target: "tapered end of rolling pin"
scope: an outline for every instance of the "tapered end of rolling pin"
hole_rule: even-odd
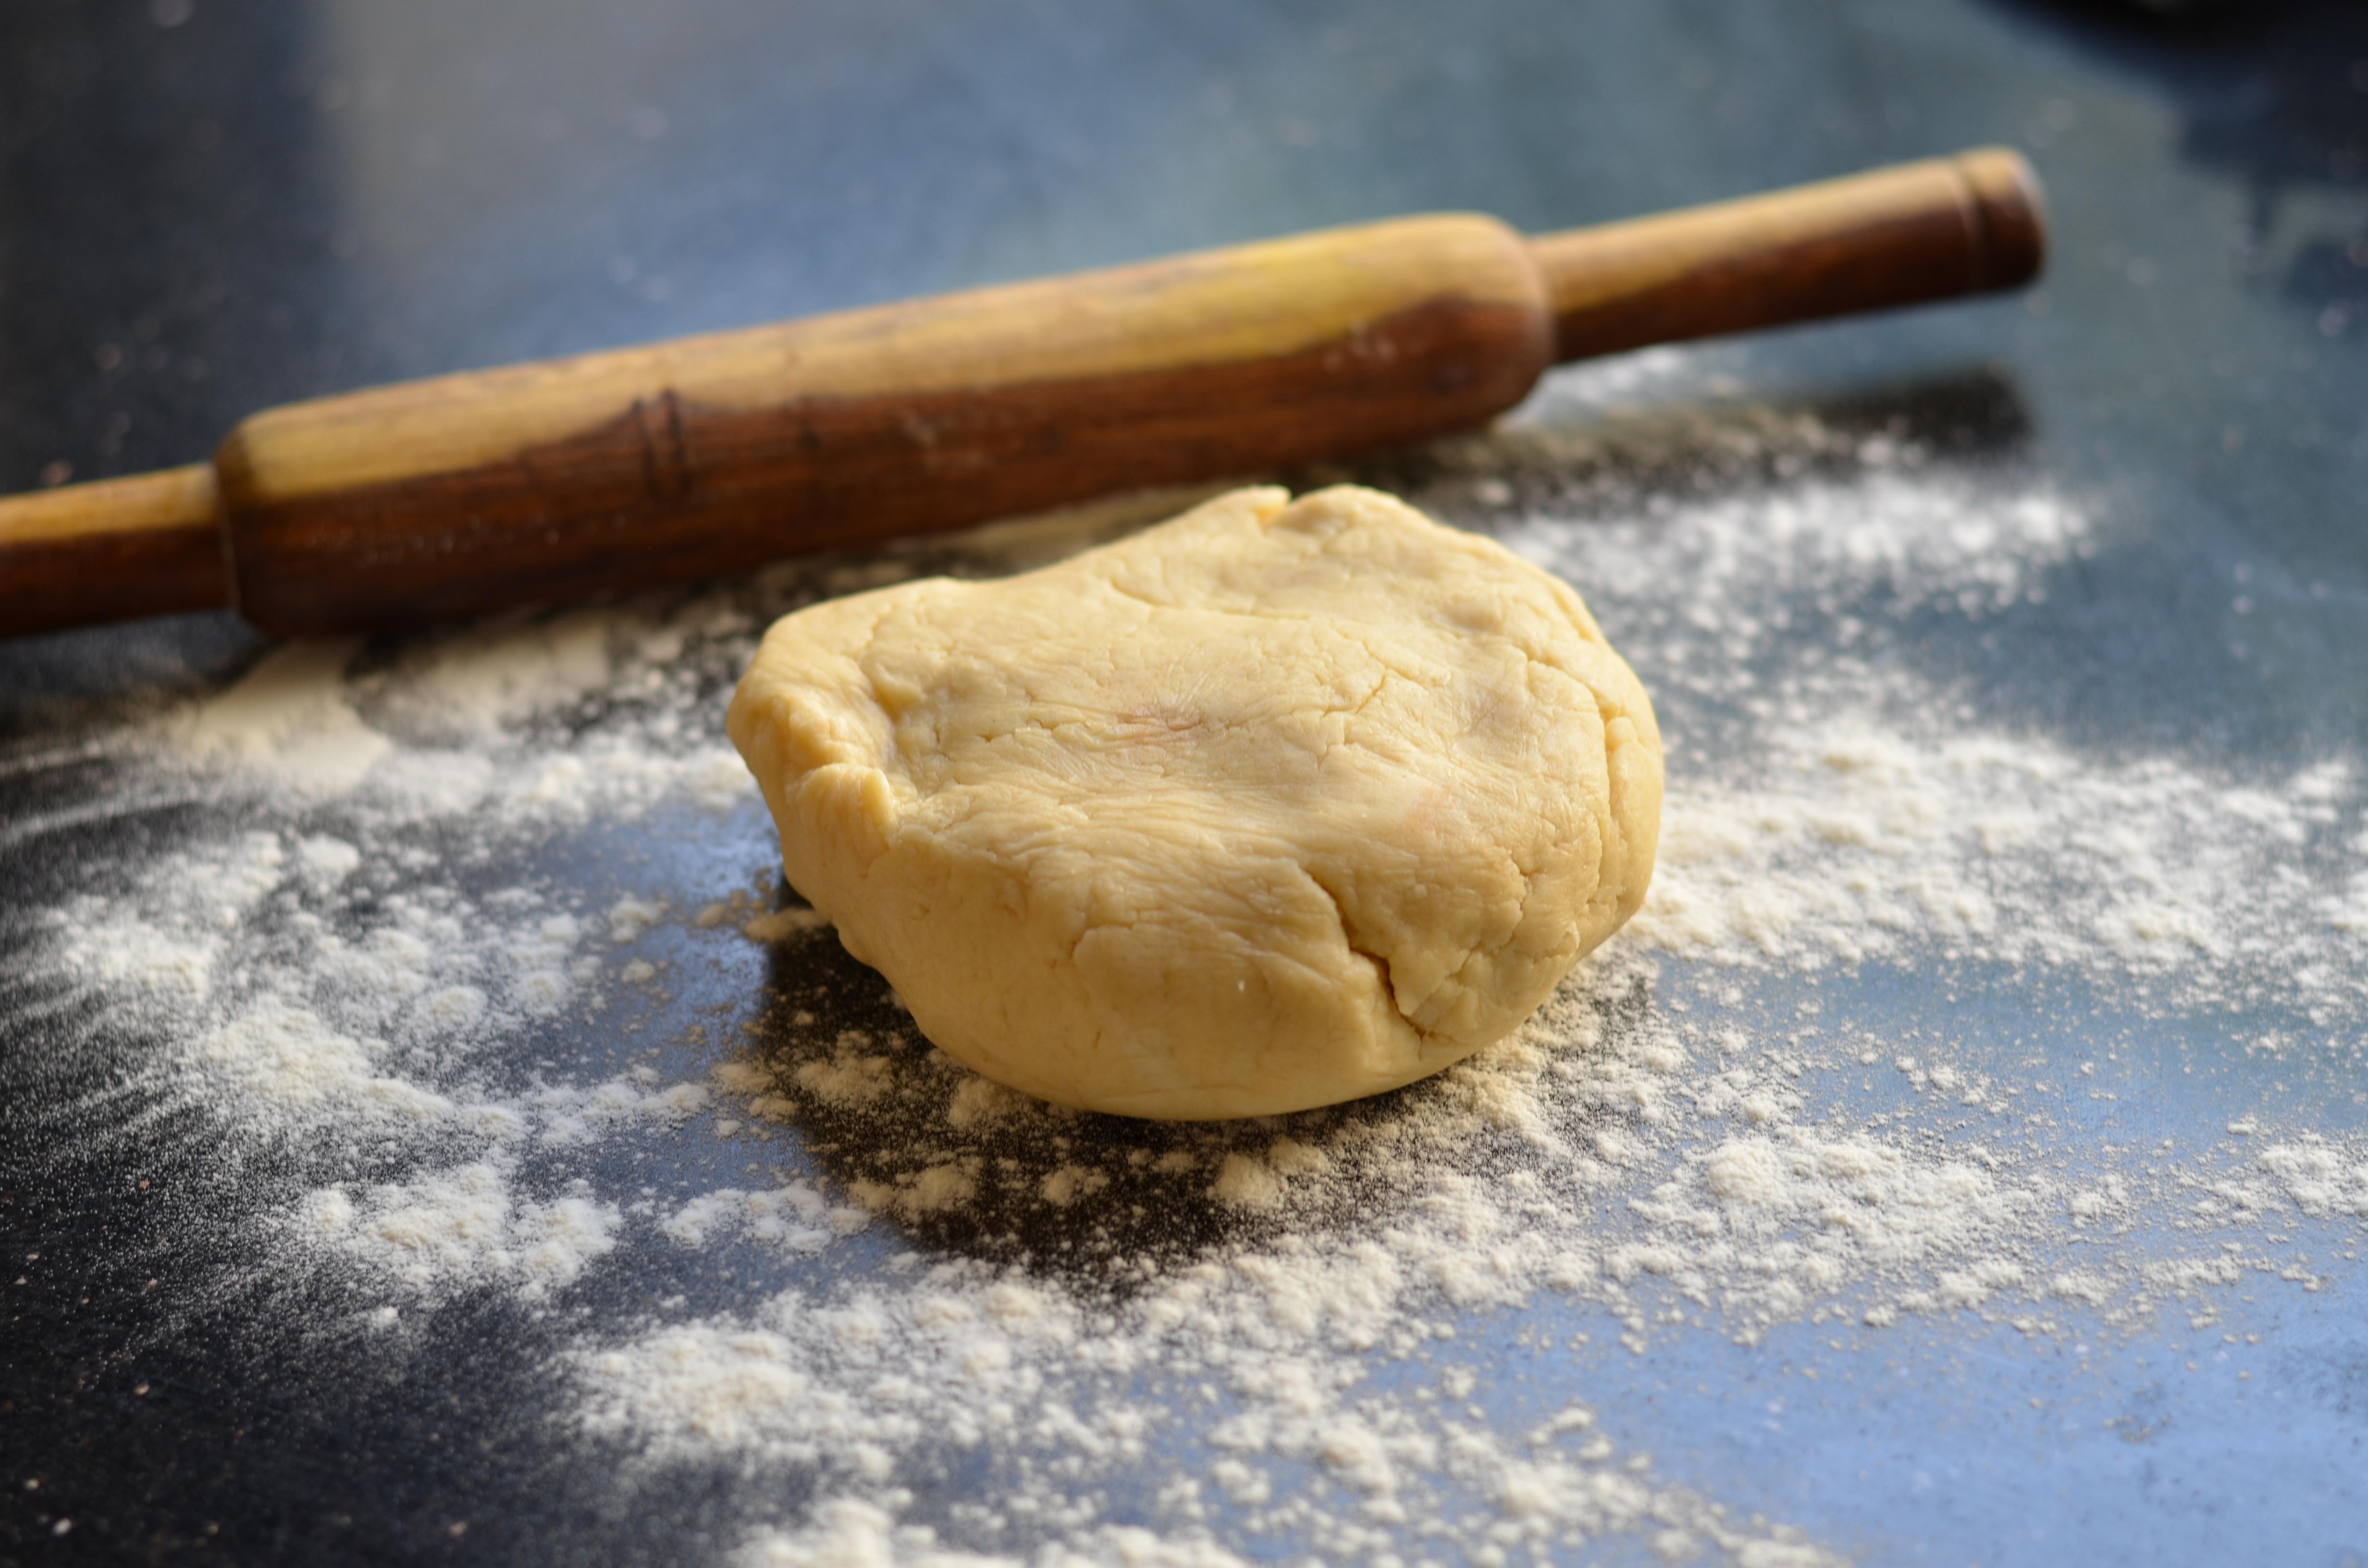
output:
[[[1528,242],[1556,316],[1557,358],[1564,361],[1646,346],[1797,323],[2016,287],[2035,277],[2044,259],[2046,222],[2038,180],[2022,157],[2009,149],[1982,150],[1624,222],[1536,237]]]
[[[2048,242],[2044,191],[2034,172],[2021,154],[2008,149],[1991,148],[1972,151],[1943,162],[1962,179],[1980,232],[1973,246],[1975,278],[1969,290],[1975,292],[2017,288],[2037,277],[2044,267]]]
[[[214,473],[210,464],[197,464],[152,473],[65,486],[0,499],[0,636],[11,636],[163,614],[229,607],[232,602]]]

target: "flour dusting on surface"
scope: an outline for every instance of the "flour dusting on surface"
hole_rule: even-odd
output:
[[[2034,614],[2097,545],[2101,525],[2078,500],[1937,462],[1910,441],[1787,417],[1695,433],[1748,473],[1706,490],[1606,488],[1553,413],[1611,408],[1685,361],[1650,354],[1558,382],[1506,436],[1443,449],[1416,495],[1568,576],[1653,691],[1671,744],[1661,863],[1648,905],[1513,1039],[1429,1082],[1344,1108],[1214,1127],[1129,1123],[1043,1107],[956,1068],[770,877],[769,824],[720,731],[723,699],[768,617],[922,568],[991,571],[1046,548],[1039,532],[777,570],[757,584],[381,644],[291,644],[188,710],[106,737],[141,778],[209,802],[165,838],[87,853],[80,888],[35,916],[26,997],[106,1083],[63,1114],[117,1138],[169,1122],[274,1174],[258,1206],[226,1216],[242,1278],[293,1280],[337,1308],[256,1330],[395,1346],[424,1315],[498,1302],[541,1326],[547,1438],[628,1494],[713,1477],[731,1563],[1226,1563],[1280,1556],[1506,1563],[1613,1538],[1660,1556],[1789,1568],[1848,1555],[1708,1486],[1585,1390],[1699,1352],[1893,1358],[1917,1335],[2061,1346],[2071,1360],[2169,1324],[2205,1335],[2262,1291],[2314,1292],[2353,1275],[2368,1207],[2368,1141],[2245,1101],[2197,1136],[2193,1113],[2231,1060],[2315,1081],[2356,1072],[2368,1027],[2368,826],[2359,756],[2241,771],[2173,750],[2103,749],[1999,723],[1916,637]],[[1906,1000],[1900,975],[1937,982],[1961,1009]]]

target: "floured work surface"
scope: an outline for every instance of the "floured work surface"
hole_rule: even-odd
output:
[[[2368,758],[2220,756],[2127,733],[2089,743],[2028,697],[2059,687],[2066,640],[2152,591],[2113,573],[2126,522],[1998,456],[1947,458],[1918,433],[1747,408],[1578,423],[1669,378],[1668,407],[1694,406],[1686,358],[1656,355],[1558,381],[1516,429],[1372,477],[1572,578],[1655,695],[1670,749],[1661,865],[1649,903],[1512,1042],[1380,1100],[1254,1125],[1156,1126],[1047,1110],[968,1075],[923,1046],[882,984],[777,892],[771,826],[720,729],[725,697],[766,622],[799,603],[926,570],[996,571],[1041,559],[1058,531],[778,571],[760,586],[364,648],[287,648],[214,697],[22,744],[9,764],[8,843],[46,857],[7,908],[6,1096],[22,1128],[17,1199],[55,1216],[102,1192],[111,1228],[12,1263],[65,1335],[76,1292],[148,1303],[79,1396],[220,1439],[223,1486],[288,1522],[278,1550],[476,1548],[506,1560],[824,1561],[835,1550],[1188,1562],[1285,1558],[1527,1562],[1539,1552],[1782,1563],[1914,1555],[1937,1538],[2019,1552],[2237,1530],[2264,1551],[2311,1545],[2359,1507],[2359,1421],[2338,1398],[2362,1301],[2368,1178],[2359,1049],[2368,1020]],[[2237,1464],[2257,1500],[2201,1527],[2179,1510]],[[28,1478],[88,1498],[60,1463]],[[2238,1453],[2274,1428],[2275,1466]]]

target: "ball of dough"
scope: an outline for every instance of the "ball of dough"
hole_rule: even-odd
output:
[[[728,728],[774,812],[789,881],[837,926],[848,950],[888,977],[929,1040],[979,1074],[1071,1107],[1155,1119],[1215,1119],[1284,1112],[1372,1095],[1435,1072],[1513,1031],[1574,964],[1640,906],[1653,865],[1661,785],[1660,743],[1646,695],[1570,588],[1491,541],[1442,527],[1384,494],[1338,486],[1292,501],[1278,488],[1237,490],[1134,537],[998,583],[924,580],[817,605],[773,626],[733,700]]]

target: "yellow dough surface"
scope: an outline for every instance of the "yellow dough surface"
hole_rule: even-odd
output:
[[[1244,488],[1131,538],[1023,575],[990,583],[918,581],[814,606],[773,625],[733,699],[728,729],[773,811],[789,881],[836,926],[848,952],[887,976],[930,1041],[979,1073],[1032,1096],[1082,1108],[1166,1119],[1281,1113],[1367,1096],[1432,1074],[1513,1031],[1579,959],[1637,910],[1653,868],[1662,778],[1659,739],[1646,695],[1570,588],[1491,541],[1438,525],[1391,496],[1344,485],[1292,499],[1279,488]]]

